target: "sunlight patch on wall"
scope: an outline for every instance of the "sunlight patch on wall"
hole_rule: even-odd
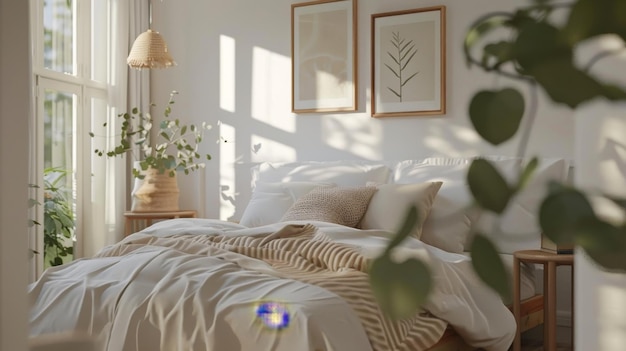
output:
[[[235,167],[236,156],[235,139],[235,129],[233,126],[222,123],[218,124],[219,130],[219,135],[229,142],[220,142],[219,153],[219,173],[220,196],[219,219],[226,220],[234,214],[235,210],[234,203],[230,199],[236,197],[235,176],[236,172]]]
[[[233,113],[235,112],[235,103],[236,75],[235,71],[236,53],[235,42],[234,38],[223,35],[220,35],[220,42],[220,109]]]
[[[291,87],[290,68],[291,66],[289,58],[258,47],[253,47],[253,54],[252,91],[251,112],[252,118],[272,126],[283,131],[292,133],[296,130],[294,117],[285,111],[290,111],[290,99],[286,98],[291,95]]]
[[[426,148],[433,150],[433,154],[451,157],[459,157],[463,156],[472,155],[477,152],[477,149],[473,149],[466,146],[474,144],[477,145],[482,141],[476,133],[476,132],[465,127],[459,127],[447,126],[442,128],[431,127],[428,135],[423,138],[423,143]],[[459,150],[459,145],[466,145],[463,150]]]
[[[253,145],[253,149],[251,152],[251,161],[253,162],[291,162],[295,161],[297,157],[297,153],[294,147],[293,147],[265,137],[257,135],[251,135],[251,145]]]
[[[382,157],[381,149],[382,137],[382,131],[379,124],[369,123],[370,119],[358,118],[351,116],[348,119],[346,115],[330,116],[324,119],[322,123],[322,137],[324,142],[328,145],[336,149],[350,153],[368,160],[380,160]]]

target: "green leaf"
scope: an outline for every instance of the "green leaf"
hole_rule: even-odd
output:
[[[599,265],[605,270],[616,272],[626,273],[626,227],[620,228],[597,218],[593,217],[580,222],[576,230],[576,244],[584,249],[589,256]]]
[[[543,201],[540,207],[539,216],[539,223],[544,234],[554,242],[558,244],[569,244],[575,242],[575,234],[578,227],[585,221],[595,218],[595,214],[591,205],[584,194],[576,189],[567,187],[561,187],[560,189],[552,191]]]
[[[387,253],[397,246],[409,236],[416,224],[418,220],[418,214],[416,206],[412,204],[407,210],[402,226],[399,228],[397,233],[393,236],[388,245],[386,251]]]
[[[572,108],[575,108],[582,103],[592,99],[598,96],[604,96],[612,100],[626,100],[626,92],[616,86],[604,85],[597,81],[588,74],[575,67],[569,59],[559,58],[549,58],[535,65],[528,73],[532,75],[543,88],[553,101],[558,103],[562,103]]]
[[[506,88],[501,90],[487,91],[479,91],[473,98],[470,104],[469,112],[471,121],[478,134],[484,139],[494,145],[498,145],[508,140],[514,136],[518,129],[524,113],[524,98],[517,90],[510,88]]]
[[[488,161],[484,159],[477,159],[472,162],[469,168],[467,176],[468,184],[470,190],[477,203],[483,208],[499,214],[504,211],[513,193],[506,181],[500,174],[496,168]]]
[[[524,188],[532,178],[532,176],[536,170],[539,164],[539,161],[537,157],[533,157],[526,165],[521,174],[517,187],[516,191],[518,191]]]
[[[383,255],[373,261],[369,271],[370,283],[374,294],[382,310],[390,317],[396,319],[408,318],[418,312],[420,308],[426,300],[432,288],[433,283],[429,268],[423,262],[412,258],[400,263],[393,262],[388,255]]]
[[[571,48],[563,41],[557,28],[546,22],[527,22],[520,26],[520,30],[514,44],[515,50],[515,56],[517,61],[526,73],[547,60],[558,58],[571,62],[572,56]]]
[[[483,62],[486,64],[496,68],[505,63],[514,59],[514,47],[513,43],[506,41],[501,41],[496,43],[492,43],[484,46],[483,52],[484,50]],[[495,64],[490,64],[490,58],[495,58]]]
[[[626,42],[626,2],[622,0],[578,0],[574,4],[568,18],[567,23],[563,30],[564,36],[569,44],[573,46],[586,39],[603,34],[617,34]]]
[[[481,234],[476,234],[473,239],[471,246],[471,261],[475,271],[482,280],[495,291],[505,300],[510,300],[511,292],[510,280],[507,272],[495,246],[488,238]]]

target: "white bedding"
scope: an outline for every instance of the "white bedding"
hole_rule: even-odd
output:
[[[234,238],[248,235],[259,236],[278,231],[288,223],[278,223],[255,228],[247,228],[238,224],[208,219],[177,219],[158,223],[126,238],[123,242],[104,249],[98,257],[79,260],[63,266],[48,269],[40,279],[28,288],[32,309],[30,320],[32,335],[66,331],[85,331],[94,336],[99,350],[350,350],[368,351],[377,343],[370,341],[353,303],[326,289],[292,279],[283,279],[272,264],[222,249],[205,247],[198,251],[200,238],[212,235]],[[410,237],[397,252],[398,259],[411,256],[419,257],[428,262],[434,275],[435,288],[424,309],[443,321],[437,327],[449,323],[471,345],[489,350],[506,350],[512,342],[515,331],[515,323],[512,315],[495,294],[476,278],[467,257],[442,251]],[[332,242],[353,246],[364,257],[375,257],[385,246],[390,233],[376,230],[360,230],[323,222],[312,222]],[[277,330],[265,326],[255,314],[256,305],[267,301],[278,302],[288,310],[290,319],[288,328]],[[176,236],[185,236],[184,240],[173,241]]]

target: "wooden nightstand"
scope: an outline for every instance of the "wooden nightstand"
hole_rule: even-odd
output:
[[[155,221],[159,220],[179,218],[196,218],[197,214],[196,210],[185,210],[183,211],[159,212],[137,212],[127,211],[124,213],[125,219],[125,236],[131,234],[149,226]]]
[[[523,250],[514,252],[514,268],[513,311],[517,325],[517,329],[513,351],[520,351],[521,347],[520,324],[520,266],[521,262],[540,264],[544,266],[544,275],[543,279],[544,285],[544,349],[546,351],[556,351],[556,267],[560,265],[568,265],[572,267],[571,272],[572,287],[574,286],[574,266],[572,254],[558,254],[551,252],[540,250]],[[571,308],[572,314],[572,344],[573,346],[574,314],[574,294],[572,289],[572,304]]]

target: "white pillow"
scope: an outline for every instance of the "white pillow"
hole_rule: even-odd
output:
[[[442,182],[424,182],[426,183],[402,184],[384,184],[376,185],[378,190],[373,196],[361,223],[361,229],[380,229],[388,231],[395,232],[400,229],[404,221],[408,209],[411,205],[415,205],[418,210],[418,221],[411,235],[418,239],[421,237],[423,225],[431,210],[432,205],[437,193],[442,186]]]
[[[316,187],[323,186],[328,187],[334,185],[330,183],[300,182],[282,183],[273,183],[259,182],[253,192],[250,200],[243,213],[239,223],[248,227],[256,227],[274,223],[277,223],[298,198],[306,194]]]
[[[276,193],[255,191],[253,193],[249,202],[245,209],[239,222],[242,225],[249,227],[257,227],[278,222],[284,213],[291,207],[294,202],[290,194],[283,192],[274,192]]]
[[[367,182],[387,183],[390,175],[390,168],[380,163],[376,163],[365,161],[310,161],[306,162],[276,163],[269,163],[265,162],[252,167],[252,187],[255,188],[257,182],[275,182],[288,183],[296,181],[300,181],[333,183],[339,186],[365,186]]]

